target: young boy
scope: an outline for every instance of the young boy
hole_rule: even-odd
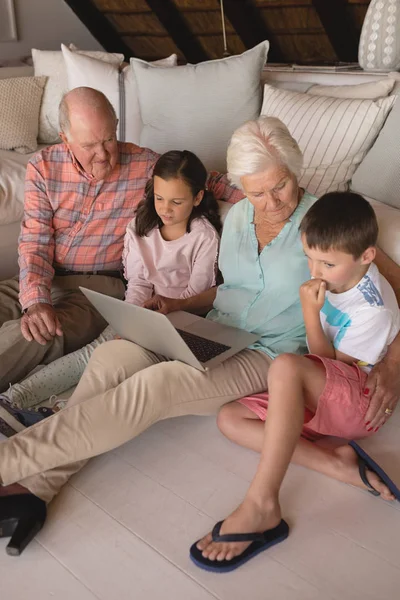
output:
[[[367,201],[356,193],[327,193],[315,203],[304,217],[300,227],[304,251],[308,259],[312,279],[301,286],[300,296],[310,354],[305,356],[282,354],[274,360],[268,374],[268,394],[258,394],[224,406],[218,417],[219,429],[230,439],[244,446],[261,452],[260,464],[243,503],[224,523],[224,533],[234,534],[229,537],[216,531],[191,547],[191,556],[197,565],[210,570],[232,570],[259,552],[287,537],[289,529],[281,517],[278,495],[288,465],[292,459],[299,464],[312,464],[311,456],[317,470],[340,480],[353,482],[343,465],[357,459],[354,450],[347,444],[335,450],[318,449],[309,441],[327,435],[349,439],[365,437],[374,433],[364,419],[368,406],[365,385],[367,374],[375,363],[381,360],[400,329],[399,308],[392,288],[374,264],[378,227],[374,211]],[[365,464],[359,471],[363,482],[374,493],[388,499],[395,497],[373,470],[366,471]],[[236,536],[237,532],[265,532],[256,540],[250,536]]]

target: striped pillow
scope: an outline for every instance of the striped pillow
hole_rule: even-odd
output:
[[[342,191],[348,189],[348,184],[354,172],[375,140],[395,100],[395,96],[376,100],[335,98],[298,93],[275,88],[267,84],[264,87],[264,97],[261,115],[274,116],[284,122],[297,142],[304,155],[303,169],[299,183],[312,194],[319,196],[329,191]]]

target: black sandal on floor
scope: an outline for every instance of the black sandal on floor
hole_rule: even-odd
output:
[[[24,549],[43,526],[47,515],[46,504],[43,500],[32,494],[11,494],[13,495],[0,496],[0,537],[12,537],[6,548],[7,555],[15,556],[19,556]]]

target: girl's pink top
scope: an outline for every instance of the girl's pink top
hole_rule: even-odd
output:
[[[123,256],[124,273],[128,283],[125,300],[133,304],[140,306],[155,294],[173,298],[185,298],[195,295],[216,285],[217,260],[219,245],[219,237],[215,229],[205,217],[192,220],[190,232],[185,234],[177,240],[167,241],[163,239],[159,229],[155,228],[146,237],[139,237],[135,231],[135,218],[129,223],[125,236]]]

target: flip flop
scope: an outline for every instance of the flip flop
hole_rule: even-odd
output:
[[[216,561],[203,557],[202,551],[197,548],[197,541],[190,547],[190,558],[197,566],[205,570],[215,572],[228,572],[234,570],[261,552],[283,541],[288,537],[289,531],[288,525],[283,519],[275,528],[267,530],[262,533],[229,534],[225,534],[220,535],[220,531],[223,521],[218,522],[214,527],[212,533],[212,539],[216,542],[252,542],[243,553],[229,560]]]
[[[375,496],[380,496],[380,494],[370,483],[366,475],[366,469],[368,469],[376,474],[389,489],[398,501],[400,501],[400,491],[395,484],[386,473],[355,441],[351,441],[349,444],[357,454],[360,476],[364,484],[369,488],[368,491]]]

